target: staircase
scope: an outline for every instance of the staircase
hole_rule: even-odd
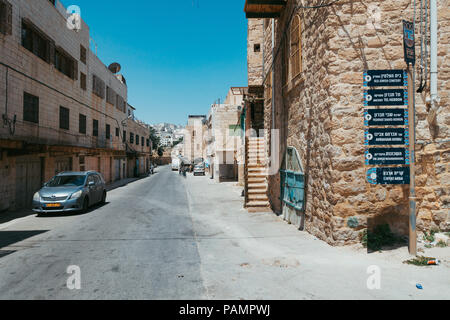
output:
[[[248,140],[246,157],[246,164],[247,162],[246,171],[246,208],[251,212],[263,212],[270,211],[270,202],[267,195],[268,189],[267,174],[267,170],[266,166],[267,164],[265,150],[265,139],[263,138],[250,137]]]

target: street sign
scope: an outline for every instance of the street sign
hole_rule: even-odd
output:
[[[369,148],[365,153],[366,165],[410,165],[409,154],[409,150],[404,148]]]
[[[407,21],[403,20],[403,31],[404,53],[404,58],[406,63],[409,64],[415,65],[415,59],[416,61],[415,52],[415,37],[414,22]]]
[[[364,95],[364,106],[404,106],[408,105],[408,93],[406,89],[376,89],[372,90],[365,90]]]
[[[365,131],[365,146],[382,145],[409,145],[409,133],[407,129],[401,128],[370,128]]]
[[[408,118],[408,109],[367,109],[364,113],[364,122],[365,126],[400,126],[405,125],[406,127],[409,123]]]
[[[399,87],[407,87],[408,83],[408,78],[407,74],[405,70],[369,70],[364,73],[364,87],[394,87],[392,86]]]
[[[372,184],[377,185],[410,185],[410,167],[398,167],[396,168],[372,168],[367,171],[367,181]]]

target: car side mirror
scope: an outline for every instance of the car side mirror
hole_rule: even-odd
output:
[[[90,187],[95,185],[95,182],[94,181],[90,181],[89,183],[88,181],[88,186]]]

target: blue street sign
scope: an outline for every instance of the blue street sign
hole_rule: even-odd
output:
[[[404,145],[409,146],[409,133],[408,129],[400,128],[370,128],[365,131],[365,146],[388,145]]]
[[[406,70],[367,70],[364,74],[364,79],[363,83],[364,87],[408,87],[408,76]]]
[[[409,125],[408,116],[408,109],[366,109],[364,113],[364,126],[401,126],[405,125],[405,126]]]
[[[404,148],[370,148],[365,151],[365,161],[366,165],[409,165],[410,163],[409,155],[409,150]]]
[[[396,168],[372,168],[368,170],[366,178],[369,183],[375,185],[410,185],[410,167],[398,167]]]
[[[365,90],[364,95],[364,107],[373,106],[408,106],[408,93],[407,89],[374,89],[372,90]]]

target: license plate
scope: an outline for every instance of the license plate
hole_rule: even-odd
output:
[[[61,207],[61,204],[56,203],[54,204],[46,204],[46,207],[51,208],[57,208]]]

